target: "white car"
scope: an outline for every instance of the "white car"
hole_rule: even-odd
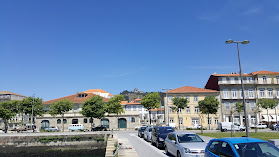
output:
[[[205,152],[205,150],[207,143],[196,134],[195,133],[185,132],[173,132],[169,133],[165,140],[165,150],[166,154],[171,154],[178,157],[203,157]]]
[[[152,129],[154,127],[150,126],[146,128],[144,132],[144,140],[149,141],[151,141],[151,137]]]
[[[264,123],[260,123],[257,125],[251,126],[251,128],[257,128],[262,129],[267,128],[267,125]]]

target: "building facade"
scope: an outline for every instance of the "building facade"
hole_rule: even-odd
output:
[[[79,113],[82,109],[82,104],[86,101],[84,100],[88,100],[94,96],[96,96],[97,95],[92,93],[94,92],[86,92],[78,93],[68,96],[51,100],[43,102],[43,103],[45,107],[46,114],[45,114],[41,117],[37,117],[36,120],[36,124],[39,129],[42,129],[50,127],[55,126],[59,127],[61,131],[63,126],[62,123],[64,123],[64,130],[67,131],[70,124],[83,124],[85,130],[86,129],[91,130],[91,122],[93,123],[93,127],[100,126],[100,125],[105,126],[109,129],[133,129],[138,126],[140,125],[140,120],[139,113],[135,112],[124,113],[119,115],[111,114],[106,114],[104,118],[100,119],[93,119],[86,117]],[[74,108],[68,112],[64,114],[64,118],[62,121],[62,117],[61,115],[51,116],[48,112],[51,104],[58,101],[63,99],[67,99],[73,102],[74,104]],[[104,97],[103,96],[103,100],[106,104],[107,103],[109,99]]]
[[[279,93],[279,72],[263,71],[256,71],[258,72],[253,72],[249,74],[242,74],[243,78],[244,89],[244,93],[247,115],[249,124],[247,125],[250,126],[255,125],[257,119],[258,120],[263,122],[267,122],[267,117],[263,115],[265,115],[267,111],[264,109],[261,110],[263,111],[260,115],[253,112],[259,99],[263,98],[270,99],[278,99]],[[229,74],[212,74],[209,79],[205,87],[207,89],[211,89],[220,91],[221,105],[221,121],[227,122],[231,122],[233,121],[243,125],[245,125],[245,117],[244,112],[236,113],[232,116],[231,112],[235,109],[235,105],[237,102],[241,103],[243,102],[241,82],[240,74],[233,73]],[[275,110],[270,110],[269,108],[269,113],[270,119],[275,119]],[[275,108],[278,110],[278,106]]]
[[[219,117],[219,112],[215,115],[210,115],[210,119],[207,119],[207,116],[203,115],[200,114],[200,111],[198,106],[198,102],[202,100],[206,97],[209,96],[213,96],[219,100],[220,100],[219,95],[219,91],[186,86],[183,87],[171,90],[168,91],[164,93],[164,103],[166,118],[165,118],[168,123],[175,123],[177,128],[179,123],[182,129],[186,129],[187,127],[196,126],[200,124],[201,124],[205,127],[209,126],[209,123],[211,128],[211,129],[215,129],[218,127]],[[183,97],[188,99],[188,103],[187,107],[183,110],[179,110],[179,118],[178,120],[178,115],[172,111],[171,106],[173,106],[173,104],[172,99],[175,97]]]

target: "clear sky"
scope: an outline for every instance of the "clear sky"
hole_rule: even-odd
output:
[[[241,59],[243,72],[248,73],[261,70],[279,71],[279,0],[273,0],[228,0],[224,1],[219,0],[91,0],[11,0],[0,2],[0,55],[1,61],[0,90],[10,91],[27,96],[35,95],[44,99],[44,101],[69,95],[91,89],[103,89],[113,94],[118,94],[122,91],[137,88],[142,91],[159,91],[163,88],[176,88],[184,86],[204,87],[210,75],[216,72],[221,73],[239,72],[236,44],[225,44],[226,39],[241,40],[250,40],[250,44],[240,46]]]

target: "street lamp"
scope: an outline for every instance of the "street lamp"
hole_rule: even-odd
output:
[[[166,105],[164,107],[165,112],[164,110],[165,114],[165,119],[164,117],[165,121],[165,124],[169,124],[169,115],[168,111],[169,113],[168,106],[168,95],[167,95],[169,90],[172,90],[172,88],[162,88],[162,90],[166,90]]]
[[[31,122],[31,131],[35,131],[33,129],[33,110],[34,100],[35,94],[33,94],[32,98],[33,96],[32,109]]]
[[[239,47],[239,43],[246,44],[250,43],[251,42],[247,40],[241,41],[234,41],[231,39],[230,39],[225,42],[226,44],[237,43],[238,55],[239,64],[240,74],[241,79],[242,93],[244,108],[245,123],[246,129],[246,137],[249,137],[248,126],[248,119],[247,121],[248,117],[246,111],[245,97],[244,90],[243,80],[241,68],[240,56]]]

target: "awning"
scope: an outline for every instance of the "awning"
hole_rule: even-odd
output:
[[[276,122],[276,115],[267,115],[269,116],[266,115],[261,115],[261,121],[265,122],[269,122],[267,121],[272,122]],[[279,122],[279,117],[277,114],[277,119]],[[269,120],[268,118],[269,117]]]

